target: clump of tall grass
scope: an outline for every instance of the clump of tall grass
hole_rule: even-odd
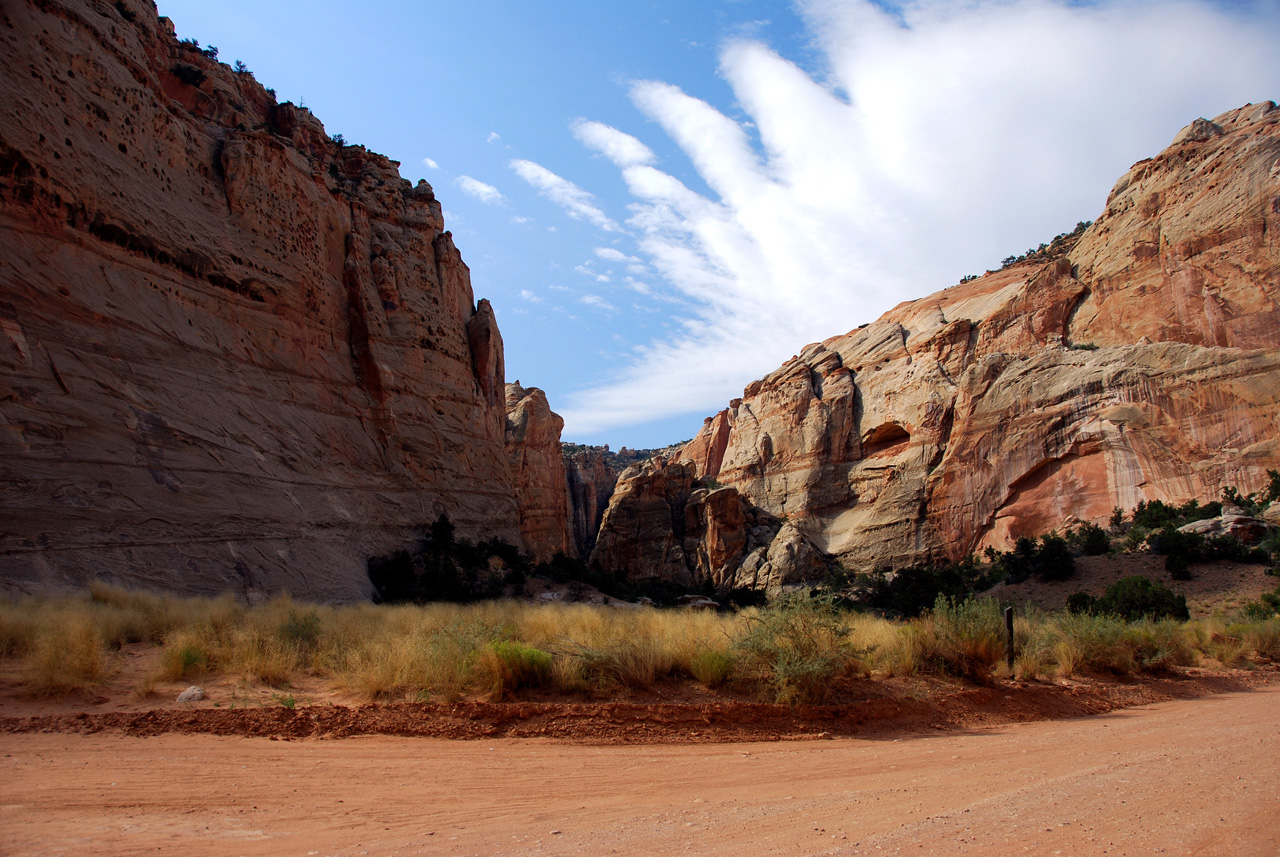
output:
[[[510,640],[494,641],[479,651],[478,662],[479,673],[486,679],[492,700],[500,700],[509,694],[520,689],[545,687],[551,683],[553,676],[553,658],[550,653]]]
[[[26,667],[22,681],[26,690],[35,695],[56,695],[91,688],[108,678],[110,660],[102,634],[89,615],[80,612],[67,614],[62,621],[46,625],[38,629],[27,652]]]
[[[958,600],[940,595],[932,610],[918,621],[919,631],[916,636],[920,662],[951,674],[977,681],[986,681],[994,665],[1004,656],[1006,644],[1002,607],[994,599],[970,599]]]

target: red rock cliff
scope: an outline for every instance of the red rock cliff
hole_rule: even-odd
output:
[[[505,386],[506,420],[506,443],[519,511],[519,528],[527,551],[538,561],[549,560],[556,551],[576,555],[569,528],[569,497],[560,440],[563,418],[551,411],[544,392],[537,388],[523,388],[518,381]]]
[[[1065,256],[1027,262],[896,308],[872,324],[807,348],[773,374],[752,384],[676,456],[775,515],[787,515],[818,546],[862,568],[952,557],[1082,520],[1104,521],[1115,506],[1131,508],[1141,499],[1215,498],[1224,485],[1261,488],[1267,469],[1280,467],[1280,110],[1268,102],[1193,123],[1160,156],[1137,164],[1113,189],[1104,212]]]
[[[506,419],[501,337],[486,301],[475,305],[467,269],[454,246],[430,186],[402,181],[395,162],[357,146],[338,146],[307,110],[278,103],[253,79],[178,43],[150,3],[133,0],[18,0],[0,9],[0,248],[0,415],[0,577],[12,588],[73,584],[96,575],[196,592],[288,590],[311,598],[350,599],[368,592],[365,558],[411,541],[420,526],[446,511],[462,535],[521,538],[504,437]]]

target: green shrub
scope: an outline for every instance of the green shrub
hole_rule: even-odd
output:
[[[553,658],[550,653],[518,642],[505,640],[492,642],[480,654],[479,669],[489,680],[491,693],[495,699],[501,699],[510,693],[520,689],[549,686],[553,675]]]
[[[857,601],[864,606],[910,618],[918,616],[932,608],[939,596],[947,596],[961,600],[975,593],[989,588],[1005,576],[1005,571],[999,560],[999,554],[993,550],[988,554],[997,560],[985,569],[979,565],[975,557],[970,556],[958,562],[900,569],[890,577],[885,571],[859,577],[858,581],[862,589]]]
[[[1153,619],[1168,618],[1186,620],[1190,618],[1185,596],[1174,593],[1162,584],[1141,576],[1128,576],[1110,585],[1101,597],[1094,602],[1091,612],[1098,615],[1113,615],[1127,621],[1136,621],[1144,618]]]
[[[1277,586],[1273,591],[1264,593],[1257,600],[1249,602],[1241,608],[1242,615],[1251,620],[1258,621],[1263,621],[1280,618],[1280,586]]]
[[[1009,583],[1020,583],[1034,576],[1044,580],[1057,581],[1068,579],[1075,573],[1074,559],[1065,539],[1055,534],[1045,534],[1038,542],[1028,537],[1021,537],[1016,541],[1012,551],[1002,553],[993,552],[994,562],[1000,567]]]
[[[1165,556],[1165,566],[1174,580],[1190,580],[1189,564],[1202,560],[1204,553],[1206,541],[1202,534],[1183,532],[1168,522],[1159,530],[1151,534],[1146,541],[1154,552]]]
[[[819,703],[825,698],[833,680],[845,674],[865,652],[854,650],[848,643],[848,630],[830,599],[809,597],[797,593],[782,597],[769,607],[750,617],[747,633],[736,642],[736,648],[746,662],[756,668],[771,687],[778,702],[793,704]]]
[[[1106,531],[1101,527],[1091,522],[1085,522],[1068,534],[1067,538],[1070,545],[1082,555],[1087,556],[1105,555],[1111,551],[1111,541]]]
[[[1066,604],[1066,608],[1069,613],[1076,614],[1083,614],[1092,612],[1096,601],[1094,597],[1088,593],[1083,591],[1079,591],[1068,597]]]
[[[318,614],[314,608],[303,613],[290,608],[287,619],[278,628],[278,635],[283,642],[293,646],[302,652],[311,652],[316,646],[321,636],[321,622]]]

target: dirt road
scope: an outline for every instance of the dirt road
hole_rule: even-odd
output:
[[[111,734],[0,734],[0,853],[7,855],[103,854],[336,855],[860,854],[875,853],[1275,855],[1280,853],[1280,689],[1272,685],[1248,692],[1169,702],[1087,718],[893,740],[837,739],[745,744],[592,746],[533,739],[460,742],[386,737],[293,741],[173,734],[142,738]]]

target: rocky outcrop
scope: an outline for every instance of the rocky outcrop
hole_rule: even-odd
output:
[[[1229,536],[1248,545],[1256,545],[1267,535],[1271,527],[1265,518],[1260,519],[1249,515],[1241,508],[1227,505],[1220,516],[1192,522],[1178,528],[1182,532],[1212,537]]]
[[[675,456],[773,514],[784,515],[820,549],[863,569],[949,558],[1050,530],[1072,519],[1104,522],[1114,507],[1132,508],[1142,499],[1175,502],[1216,497],[1226,484],[1251,491],[1265,484],[1267,468],[1280,468],[1280,170],[1280,110],[1267,102],[1194,123],[1160,156],[1137,164],[1113,189],[1104,212],[1065,255],[1039,257],[898,307],[872,324],[807,348],[777,371],[751,385]]]
[[[52,587],[96,576],[193,592],[289,590],[309,598],[344,599],[367,595],[366,557],[412,542],[423,525],[446,511],[461,535],[520,541],[520,522],[508,460],[501,337],[486,301],[475,305],[470,281],[430,186],[401,180],[394,160],[332,140],[310,112],[276,100],[254,80],[177,41],[150,3],[138,0],[21,1],[6,5],[0,35],[0,247],[0,417],[0,579],[10,588]]]
[[[563,454],[564,460],[571,537],[577,557],[588,558],[595,546],[598,533],[621,471],[606,447],[588,447]]]
[[[566,489],[566,473],[561,452],[560,435],[564,421],[551,410],[543,391],[537,388],[524,388],[517,382],[505,385],[506,423],[506,445],[519,513],[519,529],[526,550],[538,561],[548,560],[557,552],[577,555],[569,533],[568,495]]]
[[[696,478],[692,464],[669,462],[659,455],[622,472],[603,520],[590,564],[594,570],[636,581],[656,579],[688,587],[711,586],[722,593],[742,587],[775,593],[789,585],[822,580],[828,570],[824,558],[796,527],[749,503],[734,487],[720,487]]]
[[[668,465],[663,458],[655,458],[626,469],[618,478],[612,498],[604,517],[590,561],[591,568],[614,574],[629,580],[660,579],[691,586],[693,579],[684,550],[685,522],[684,509],[695,486],[694,468],[687,465]]]

